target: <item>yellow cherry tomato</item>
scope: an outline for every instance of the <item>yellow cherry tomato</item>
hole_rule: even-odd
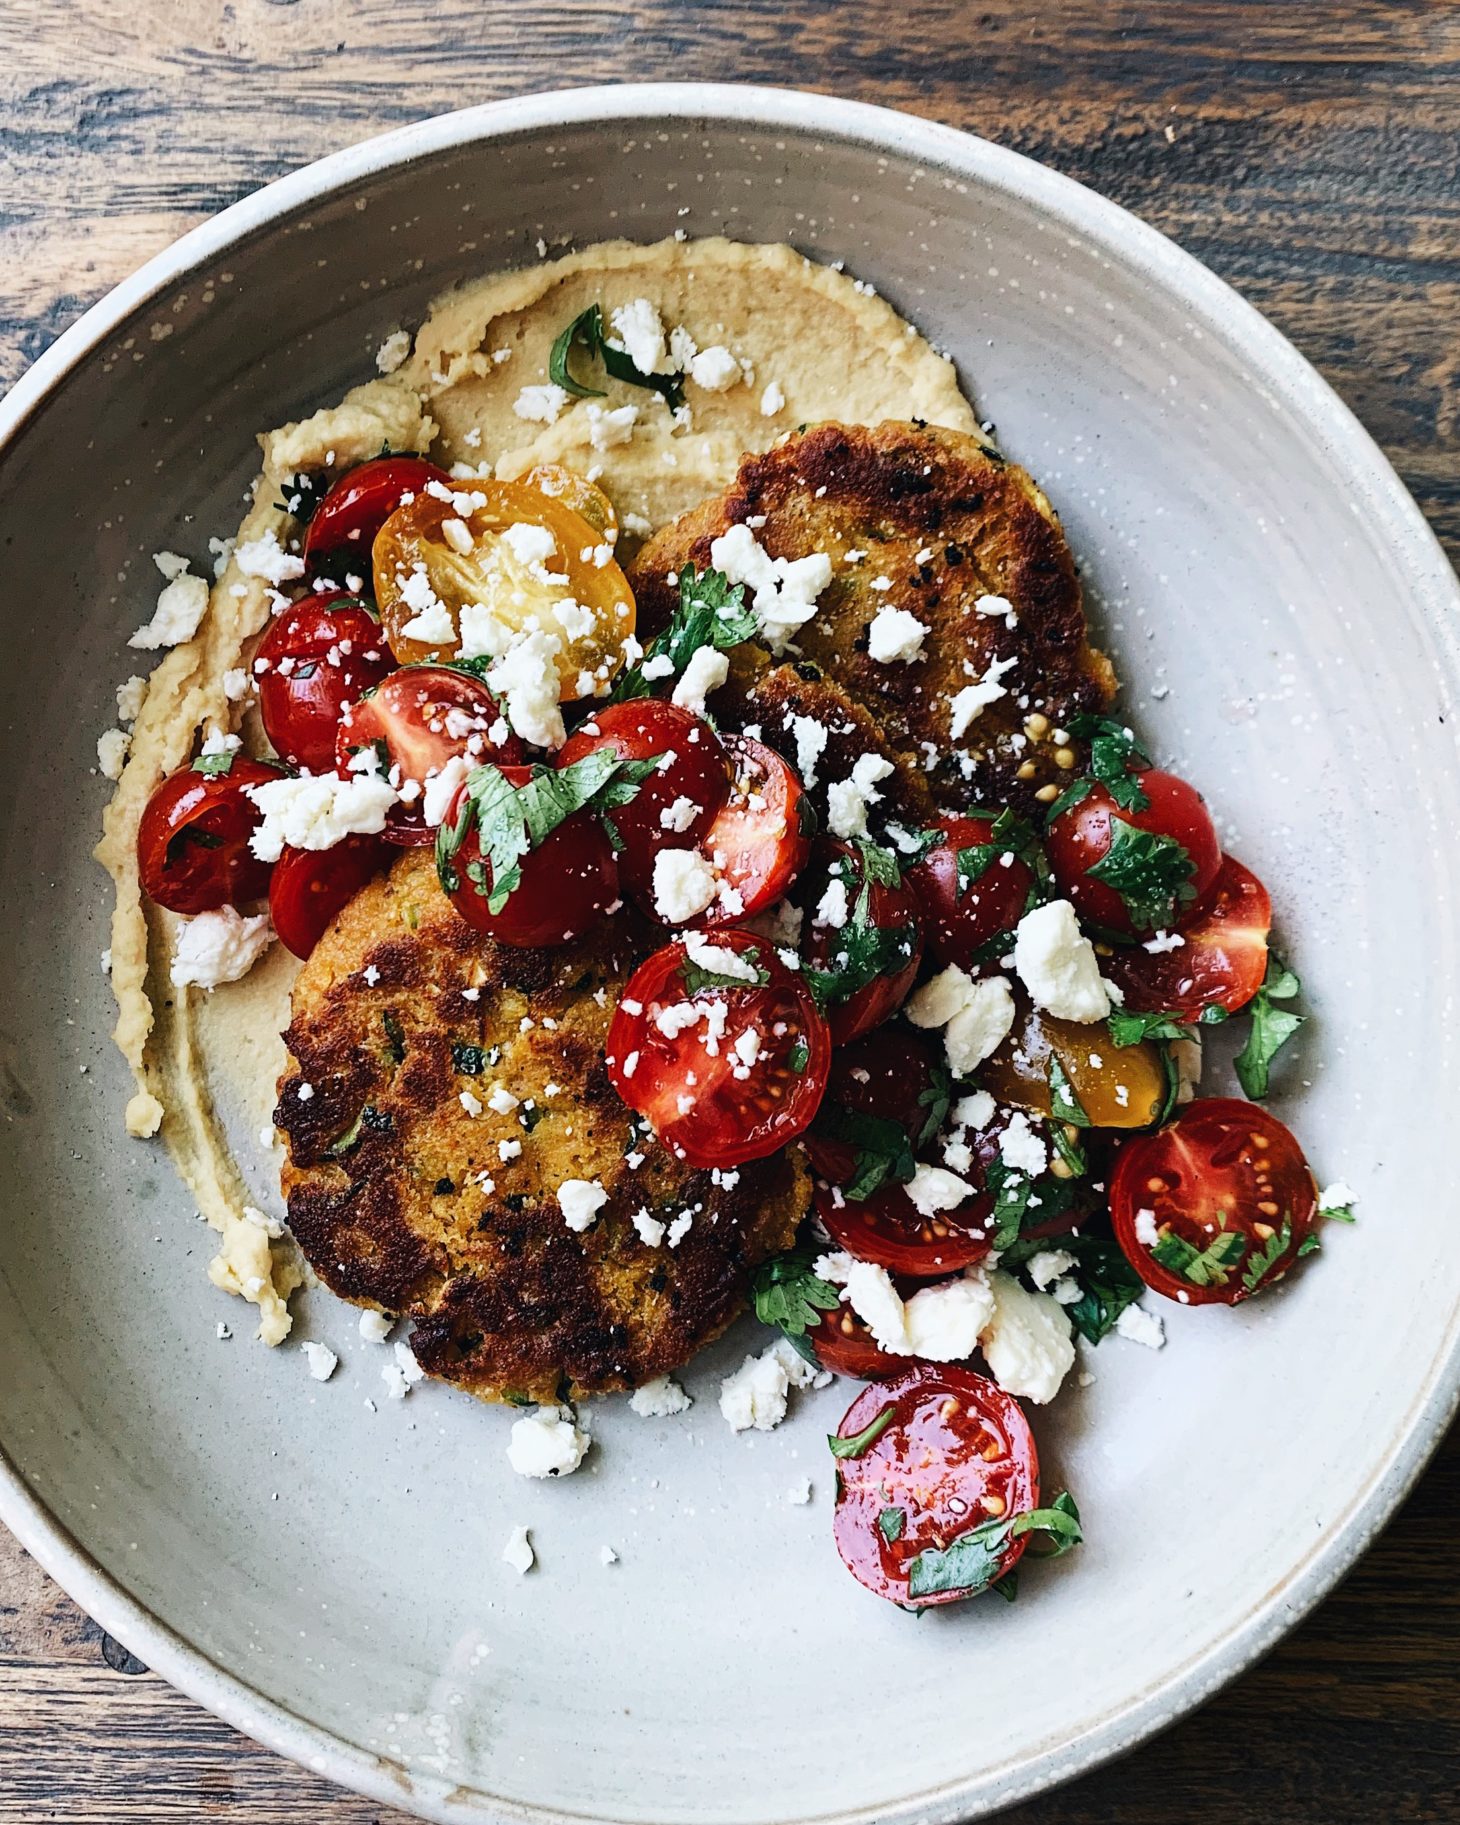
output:
[[[562,503],[583,517],[605,543],[616,545],[619,535],[619,524],[615,508],[606,493],[578,472],[559,464],[543,463],[535,466],[517,479],[517,485],[531,488]]]
[[[375,539],[372,556],[377,605],[391,650],[402,663],[499,656],[522,634],[539,630],[554,640],[561,701],[606,694],[624,659],[624,640],[635,630],[635,599],[602,531],[567,503],[526,485],[481,479],[454,484],[449,499],[425,489],[390,515]]]
[[[1069,1083],[1092,1126],[1121,1129],[1145,1127],[1153,1121],[1166,1100],[1166,1079],[1158,1049],[1147,1041],[1116,1048],[1104,1023],[1087,1025],[1054,1018],[1025,1004],[1022,999],[1011,1035],[978,1070],[978,1082],[999,1101],[1047,1117],[1053,1112],[1048,1079],[1051,1052],[1057,1057]]]

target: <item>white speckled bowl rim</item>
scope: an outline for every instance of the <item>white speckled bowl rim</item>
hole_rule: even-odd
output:
[[[1390,545],[1406,590],[1437,644],[1459,668],[1460,587],[1433,533],[1386,459],[1346,406],[1279,332],[1225,283],[1159,233],[1075,181],[970,134],[878,107],[790,90],[715,84],[640,84],[559,91],[486,104],[395,130],[312,164],[262,189],[185,235],[91,308],[44,353],[0,403],[0,454],[41,403],[117,326],[167,287],[266,225],[337,190],[451,147],[570,124],[709,121],[767,128],[801,140],[818,134],[915,159],[932,170],[1018,197],[1061,225],[1111,249],[1200,316],[1219,323],[1230,346],[1245,356],[1250,378],[1331,450],[1341,451],[1353,502]],[[1376,1537],[1414,1483],[1460,1403],[1460,1318],[1458,1313],[1409,1412],[1361,1497],[1324,1535],[1298,1569],[1235,1621],[1224,1638],[1170,1679],[1112,1710],[1076,1739],[1010,1767],[914,1794],[893,1806],[818,1815],[828,1825],[897,1820],[909,1825],[986,1814],[1081,1774],[1167,1727],[1253,1663],[1329,1593]],[[0,1454],[0,1517],[41,1565],[96,1621],[176,1687],[264,1745],[368,1797],[440,1821],[519,1819],[549,1825],[590,1815],[520,1805],[425,1777],[345,1743],[261,1695],[235,1673],[213,1662],[143,1608],[61,1527]]]

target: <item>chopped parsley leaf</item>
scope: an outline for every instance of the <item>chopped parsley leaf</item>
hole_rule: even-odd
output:
[[[744,603],[744,585],[732,585],[723,573],[712,568],[698,573],[692,565],[686,565],[679,574],[679,602],[668,625],[651,641],[640,662],[619,674],[608,701],[621,702],[651,696],[654,682],[667,683],[668,678],[652,681],[644,675],[645,662],[667,658],[673,667],[673,677],[682,674],[695,652],[706,647],[729,651],[756,635],[760,624]]]
[[[1203,1251],[1199,1249],[1169,1228],[1149,1251],[1153,1260],[1196,1286],[1226,1285],[1234,1267],[1246,1253],[1246,1240],[1240,1231],[1223,1229]]]
[[[549,379],[575,397],[604,397],[603,389],[588,385],[573,375],[568,363],[575,347],[580,345],[590,357],[597,355],[609,375],[627,384],[659,393],[672,411],[684,403],[683,378],[677,374],[643,374],[625,350],[614,346],[606,338],[601,306],[596,302],[575,317],[554,341],[549,359]]]
[[[1048,1508],[1029,1510],[1015,1516],[987,1521],[958,1537],[946,1549],[926,1549],[909,1563],[909,1596],[922,1597],[953,1591],[980,1592],[994,1584],[1010,1543],[1027,1534],[1041,1534],[1050,1542],[1043,1556],[1059,1556],[1081,1543],[1083,1537],[1077,1507],[1067,1492],[1062,1492]]]
[[[1270,952],[1264,981],[1246,1010],[1251,1016],[1251,1026],[1247,1040],[1234,1062],[1239,1080],[1246,1095],[1253,1100],[1260,1100],[1269,1093],[1271,1061],[1304,1022],[1306,1016],[1272,1004],[1293,999],[1302,991],[1299,978],[1274,952]]]
[[[1110,846],[1104,855],[1086,870],[1088,876],[1110,887],[1119,895],[1136,929],[1169,929],[1177,923],[1177,909],[1196,897],[1190,880],[1195,868],[1187,849],[1172,837],[1139,828],[1113,816],[1110,821]]]
[[[861,1432],[849,1437],[828,1434],[828,1444],[833,1456],[840,1460],[856,1458],[865,1454],[892,1422],[896,1412],[895,1404],[889,1401],[881,1408],[873,1419]]]
[[[1285,1212],[1281,1225],[1266,1241],[1260,1251],[1250,1253],[1243,1273],[1242,1284],[1248,1294],[1254,1293],[1262,1282],[1271,1274],[1279,1261],[1291,1245],[1292,1237],[1291,1216]],[[1315,1237],[1307,1239],[1317,1245]]]
[[[754,1274],[751,1291],[756,1316],[762,1323],[779,1328],[794,1340],[819,1324],[823,1312],[835,1309],[839,1302],[838,1289],[816,1276],[814,1269],[816,1251],[804,1245],[762,1263]]]

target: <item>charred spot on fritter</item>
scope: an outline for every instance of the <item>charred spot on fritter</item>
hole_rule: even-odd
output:
[[[663,935],[627,910],[576,944],[536,952],[500,946],[466,927],[437,888],[431,856],[413,851],[352,901],[321,941],[296,983],[276,1120],[290,1144],[284,1180],[293,1232],[320,1278],[343,1297],[414,1318],[413,1349],[425,1369],[485,1397],[555,1399],[563,1386],[584,1393],[631,1387],[679,1366],[741,1310],[752,1266],[790,1243],[808,1201],[804,1167],[789,1155],[715,1175],[691,1170],[661,1150],[611,1087],[602,1058],[608,1024],[626,978]],[[597,1180],[609,1196],[591,1228],[570,1231],[556,1194],[570,1178]],[[689,1225],[670,1248],[667,1232],[688,1212]]]

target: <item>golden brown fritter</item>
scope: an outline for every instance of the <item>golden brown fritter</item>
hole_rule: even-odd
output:
[[[1053,508],[1026,473],[968,434],[929,425],[888,422],[872,428],[822,423],[744,461],[730,490],[663,529],[645,545],[629,569],[643,628],[662,626],[677,597],[667,578],[688,563],[707,568],[712,541],[735,524],[749,522],[765,551],[788,560],[824,551],[833,562],[833,578],[796,641],[800,659],[780,664],[742,648],[715,712],[729,728],[759,722],[766,741],[795,761],[790,716],[812,715],[831,731],[820,777],[843,778],[859,753],[880,753],[900,770],[884,790],[903,814],[1010,803],[1030,811],[1042,786],[1064,783],[1051,734],[1079,712],[1107,708],[1116,688],[1110,662],[1088,645],[1079,580]],[[929,629],[918,659],[879,664],[868,657],[868,624],[888,605],[908,609]],[[959,741],[951,738],[952,699],[1012,655],[1018,663],[1001,677],[1006,694],[984,705]],[[1006,597],[1017,619],[978,612],[980,598]]]
[[[806,1171],[793,1153],[743,1166],[724,1183],[672,1159],[641,1127],[607,1080],[602,1045],[622,986],[635,964],[663,938],[622,912],[581,943],[543,951],[503,947],[469,929],[439,890],[430,852],[412,851],[355,898],[323,938],[296,981],[276,1122],[290,1145],[284,1181],[292,1230],[321,1280],[346,1299],[416,1319],[412,1347],[424,1369],[486,1398],[547,1398],[631,1387],[678,1367],[740,1312],[752,1265],[788,1246],[808,1203]],[[565,1179],[599,1180],[610,1198],[583,1234],[568,1229],[556,1193]],[[667,1225],[688,1209],[694,1222],[675,1248],[642,1242],[632,1220],[638,1210]],[[490,1107],[498,1085],[520,1099],[508,1113]]]

